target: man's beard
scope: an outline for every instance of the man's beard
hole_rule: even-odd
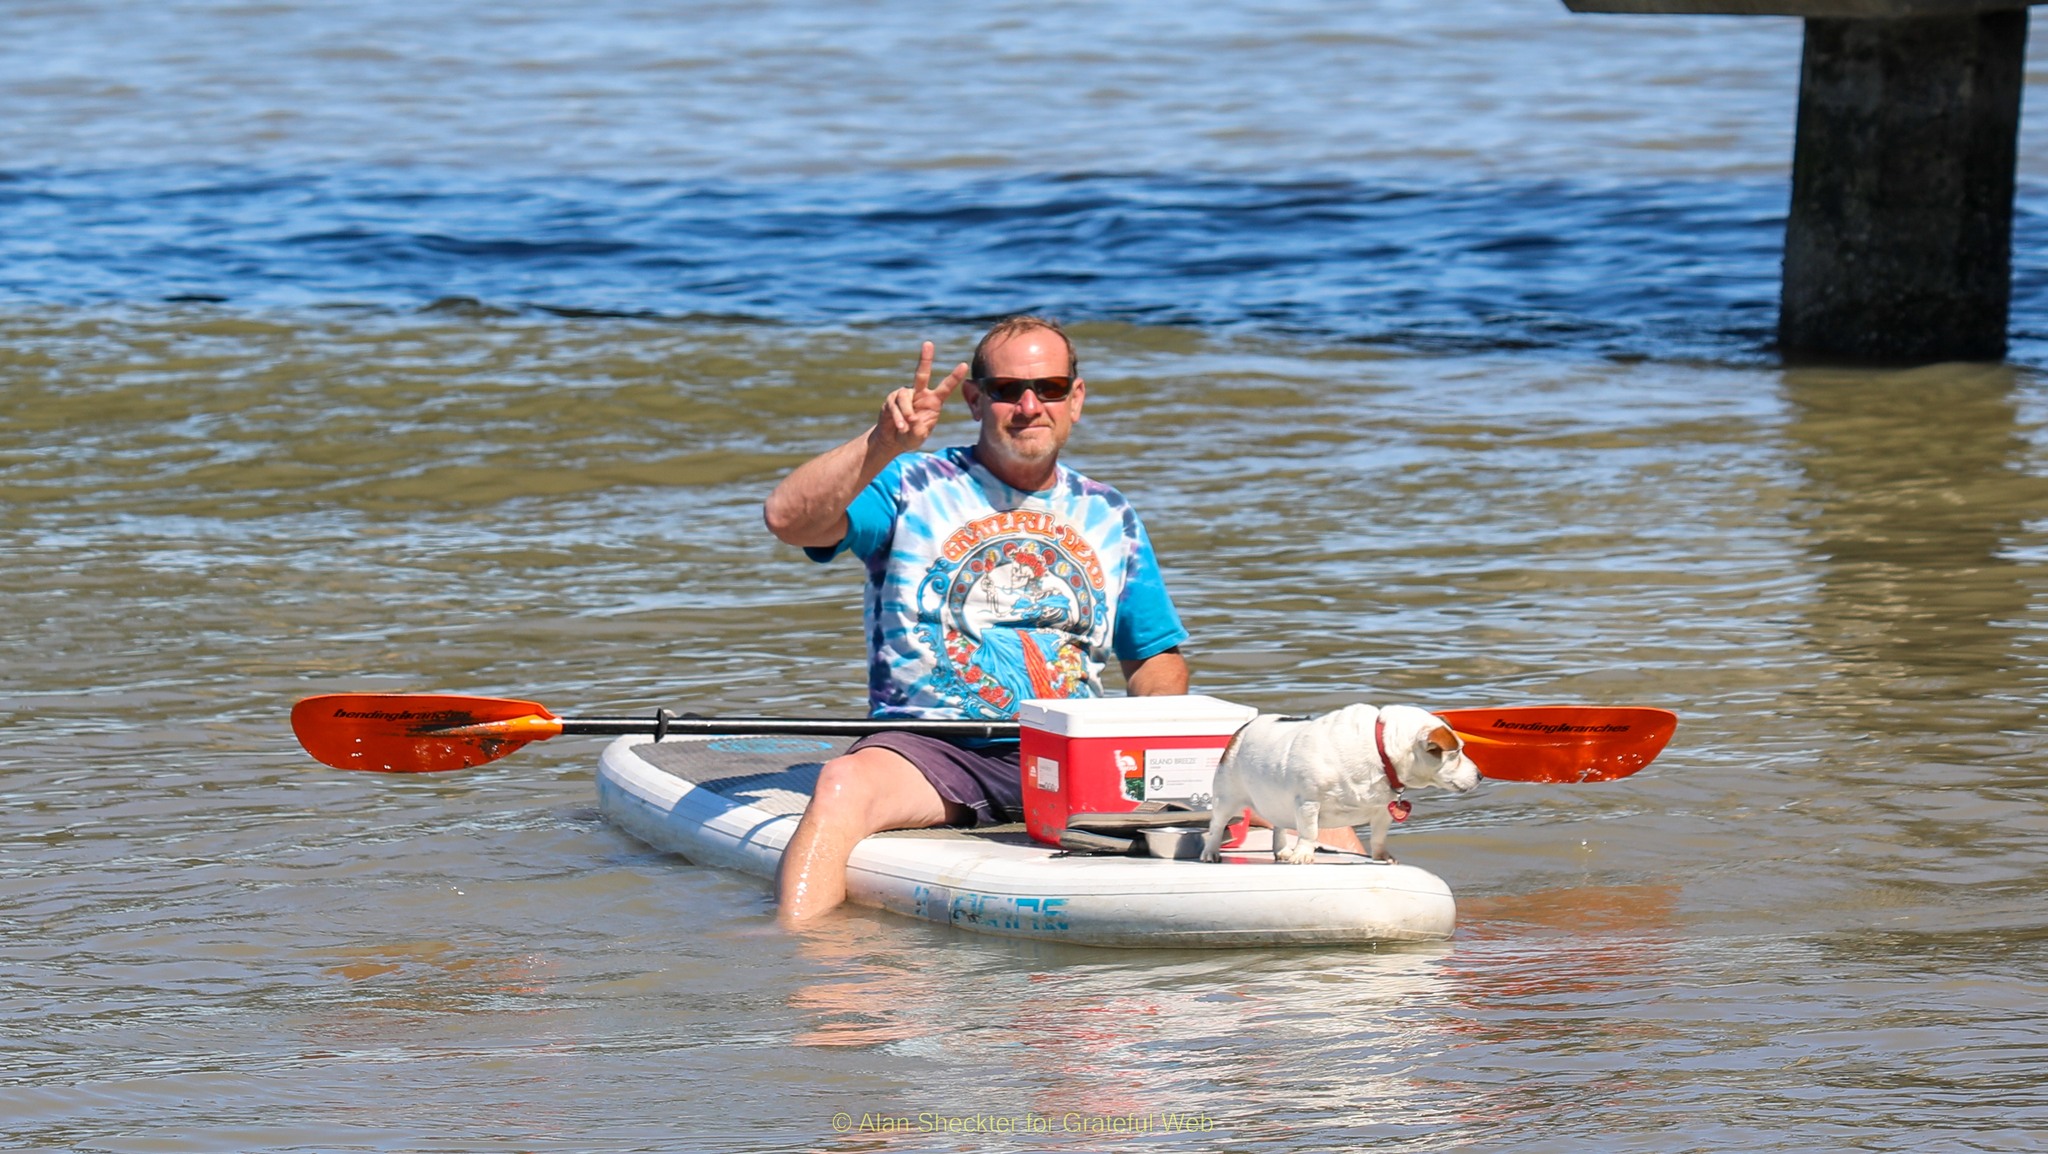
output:
[[[1042,465],[1056,458],[1061,448],[1059,439],[1052,429],[1044,429],[1048,436],[1041,441],[1034,437],[1034,446],[1028,447],[1012,437],[990,439],[986,447],[990,455],[1021,465]],[[1044,427],[1032,427],[1023,431],[1032,432]]]

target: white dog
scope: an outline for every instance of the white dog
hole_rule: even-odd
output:
[[[1215,776],[1213,814],[1201,856],[1204,861],[1218,861],[1228,822],[1248,805],[1273,824],[1275,860],[1302,864],[1314,860],[1320,829],[1371,824],[1370,855],[1386,861],[1385,842],[1390,822],[1405,818],[1408,808],[1402,789],[1433,786],[1463,792],[1477,785],[1478,771],[1452,730],[1438,717],[1414,706],[1375,707],[1359,703],[1311,720],[1262,714],[1240,729],[1224,751]],[[1297,833],[1292,845],[1285,847],[1284,827],[1291,824]]]

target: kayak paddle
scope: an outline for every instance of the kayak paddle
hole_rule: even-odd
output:
[[[1658,708],[1554,705],[1435,711],[1465,744],[1482,777],[1525,782],[1565,783],[1616,780],[1648,766],[1676,731],[1677,714]]]
[[[341,694],[308,697],[292,709],[292,727],[302,746],[317,760],[335,768],[387,772],[430,772],[474,767],[508,755],[530,742],[562,735],[610,736],[636,734],[856,736],[885,731],[909,731],[950,738],[1014,738],[1018,731],[1014,722],[930,721],[909,719],[813,720],[744,717],[709,719],[662,710],[650,717],[561,718],[537,703],[509,699],[443,694]]]
[[[948,738],[1015,738],[1017,723],[894,719],[816,720],[747,717],[703,718],[660,711],[650,717],[561,718],[538,703],[509,699],[443,694],[342,693],[307,697],[293,706],[291,728],[306,751],[318,761],[338,769],[409,773],[463,769],[494,761],[532,742],[563,735],[610,736],[632,734],[857,736],[884,731],[907,731]],[[1462,739],[1477,746],[1471,753],[1483,776],[1515,781],[1560,782],[1613,780],[1643,769],[1665,745],[1675,728],[1676,714],[1653,708],[1566,705],[1437,711]]]

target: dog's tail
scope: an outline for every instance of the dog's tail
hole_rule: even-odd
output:
[[[1252,723],[1248,721],[1234,733],[1222,752],[1219,756],[1219,766],[1233,757],[1238,747],[1245,730]]]

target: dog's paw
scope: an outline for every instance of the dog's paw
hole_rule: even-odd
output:
[[[1278,852],[1276,856],[1278,860],[1294,864],[1307,864],[1313,862],[1316,856],[1316,846],[1314,842],[1305,842],[1298,840],[1294,844]]]

